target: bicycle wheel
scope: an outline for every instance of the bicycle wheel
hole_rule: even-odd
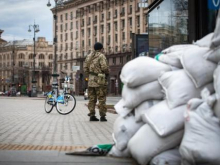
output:
[[[44,108],[47,113],[50,113],[52,111],[54,104],[54,103],[53,99],[47,96],[45,100]]]
[[[76,105],[76,101],[75,97],[68,93],[66,93],[65,95],[64,93],[63,100],[61,101],[57,101],[57,103],[56,108],[59,113],[63,115],[65,115],[71,113],[74,109]]]

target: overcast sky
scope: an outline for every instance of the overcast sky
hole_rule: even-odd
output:
[[[2,35],[2,39],[9,41],[14,40],[32,39],[34,34],[32,27],[32,32],[28,32],[29,25],[33,25],[35,20],[35,23],[39,25],[40,29],[40,32],[36,33],[36,37],[46,37],[47,41],[52,41],[53,39],[53,29],[52,25],[53,21],[53,16],[51,10],[47,6],[48,0],[0,0],[0,17],[1,15],[0,24],[0,29],[5,31]],[[50,0],[53,8],[54,5],[54,0]]]

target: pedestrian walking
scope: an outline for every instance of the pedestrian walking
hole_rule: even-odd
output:
[[[95,115],[95,108],[97,100],[99,101],[98,107],[100,116],[100,121],[107,121],[106,116],[107,109],[106,105],[107,85],[107,77],[109,73],[109,67],[107,63],[107,59],[103,53],[104,53],[103,45],[98,42],[94,44],[94,51],[86,57],[84,68],[84,71],[89,78],[88,81],[88,92],[89,100],[88,107],[89,111],[90,121],[99,121],[99,120]]]

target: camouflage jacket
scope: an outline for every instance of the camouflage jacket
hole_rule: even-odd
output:
[[[98,51],[94,51],[86,57],[84,67],[84,73],[85,71],[86,75],[89,75],[89,79],[88,84],[89,87],[98,87],[101,85],[97,83],[98,81],[98,74],[109,74],[109,67],[107,63],[107,59],[106,59],[105,55]],[[105,80],[105,85],[107,85],[107,80]]]

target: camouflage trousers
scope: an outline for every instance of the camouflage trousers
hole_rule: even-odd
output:
[[[88,108],[90,112],[90,116],[94,116],[95,114],[95,108],[97,100],[99,101],[98,107],[100,116],[106,116],[107,109],[106,104],[107,87],[105,86],[101,86],[103,87],[88,87],[88,93],[89,99]]]

